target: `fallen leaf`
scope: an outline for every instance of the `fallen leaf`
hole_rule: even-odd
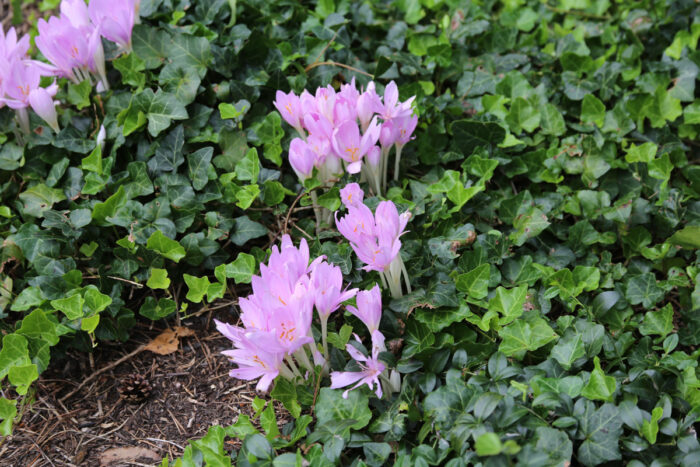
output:
[[[153,339],[146,345],[145,349],[161,355],[167,355],[177,351],[179,344],[179,338],[187,336],[193,335],[194,331],[188,328],[179,326],[171,329],[167,329]]]
[[[105,467],[121,462],[126,462],[135,461],[138,459],[147,459],[153,461],[161,461],[161,456],[152,450],[142,447],[135,446],[133,447],[121,447],[108,449],[101,454],[100,459],[100,466]]]

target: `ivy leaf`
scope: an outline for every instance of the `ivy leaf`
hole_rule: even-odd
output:
[[[160,231],[156,229],[147,240],[146,248],[156,252],[165,257],[175,262],[178,262],[187,255],[186,254],[185,250],[180,243],[167,237]]]
[[[237,163],[235,171],[237,179],[241,181],[247,181],[251,183],[257,183],[260,170],[260,164],[256,148],[250,148],[247,152],[243,159]]]
[[[186,296],[187,300],[188,300],[194,303],[200,303],[209,289],[210,283],[209,279],[205,276],[200,278],[187,274],[183,274],[183,278],[188,287],[188,292]]]
[[[3,422],[0,422],[0,435],[5,436],[11,435],[12,431],[12,427],[14,419],[17,414],[16,402],[9,400],[4,397],[0,397],[0,419]]]
[[[235,260],[225,266],[225,276],[228,278],[232,278],[238,284],[246,284],[251,283],[251,279],[256,269],[256,261],[254,257],[246,253],[240,252]]]
[[[356,390],[348,391],[348,398],[343,398],[343,390],[336,390],[325,387],[320,390],[316,403],[315,410],[318,425],[323,425],[327,423],[341,421],[354,421],[350,428],[358,430],[366,426],[371,419],[371,412],[368,406],[369,399],[360,391]]]
[[[597,356],[594,359],[595,370],[591,373],[590,378],[587,384],[582,390],[581,395],[591,400],[599,400],[611,402],[616,388],[616,382],[614,377],[606,376],[601,367],[600,360]]]
[[[205,147],[187,155],[188,170],[192,184],[195,190],[202,190],[209,181],[209,169],[213,153],[213,147]]]
[[[66,198],[62,191],[54,188],[50,188],[44,184],[38,184],[31,187],[18,195],[21,201],[22,199],[24,213],[32,216],[41,218],[47,210],[51,209],[55,203],[62,201]]]
[[[633,305],[641,304],[646,308],[650,308],[656,303],[664,297],[664,292],[662,288],[657,285],[654,273],[646,273],[629,277],[626,282],[625,298]]]
[[[150,276],[146,284],[149,288],[154,289],[165,289],[167,290],[170,285],[170,280],[166,269],[151,268],[150,272]]]
[[[639,332],[643,335],[657,335],[664,337],[673,331],[673,318],[674,312],[671,304],[665,305],[665,307],[658,311],[650,311],[645,314],[643,322],[639,327]]]
[[[301,415],[301,407],[297,400],[297,394],[296,387],[293,382],[283,378],[278,378],[270,394],[271,397],[281,402],[284,406],[294,418],[299,418]]]
[[[589,401],[582,400],[575,406],[582,412],[577,415],[580,430],[585,439],[578,449],[577,458],[584,466],[594,466],[609,461],[621,460],[621,456],[618,445],[622,430],[622,421],[620,417],[619,410],[614,404],[606,403],[596,410],[595,405]]]
[[[498,435],[492,432],[482,433],[476,440],[475,447],[478,456],[494,456],[500,454],[503,449],[503,446]]]
[[[460,274],[455,280],[457,289],[467,294],[469,298],[478,299],[486,298],[488,291],[488,286],[490,275],[490,264],[482,264],[468,273]]]
[[[466,155],[471,155],[478,147],[485,147],[489,150],[499,145],[505,137],[505,131],[499,124],[492,122],[483,122],[475,120],[464,119],[453,122],[450,128],[454,136],[454,148]]]
[[[499,346],[498,350],[509,356],[513,356],[519,359],[523,357],[526,351],[534,351],[559,337],[543,318],[535,317],[528,320],[517,320],[500,330],[498,334],[503,340]]]
[[[658,422],[662,417],[664,411],[662,407],[655,407],[652,412],[651,420],[644,420],[642,424],[641,433],[650,444],[655,444],[656,442],[659,429]]]
[[[564,369],[569,370],[575,361],[586,356],[585,350],[581,334],[571,332],[567,332],[557,343],[552,349],[550,356],[558,361]]]
[[[261,224],[252,220],[246,216],[242,216],[234,219],[234,229],[231,238],[232,242],[238,246],[242,246],[250,240],[267,234],[267,229]]]
[[[506,121],[510,126],[512,132],[517,135],[523,131],[531,132],[539,126],[540,122],[540,114],[529,101],[522,97],[518,97],[512,103],[510,111],[506,117]]]
[[[70,320],[77,320],[83,316],[83,307],[85,302],[83,297],[79,294],[74,294],[72,296],[51,301],[52,307],[62,312]]]
[[[498,287],[493,298],[489,301],[488,310],[500,313],[502,316],[499,320],[499,324],[504,325],[509,324],[522,315],[524,311],[524,305],[527,298],[527,285],[522,285],[512,289],[506,289],[502,287]]]

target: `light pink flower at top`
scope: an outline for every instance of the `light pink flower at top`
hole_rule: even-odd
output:
[[[107,39],[119,45],[122,50],[131,51],[131,36],[137,13],[138,1],[132,0],[90,0],[88,7],[89,16],[92,21],[98,28],[101,35]]]
[[[395,204],[391,201],[381,201],[376,209],[375,214],[376,235],[380,238],[380,243],[388,243],[398,238],[403,234],[408,221],[410,218],[410,212],[406,212],[401,215],[399,215]]]
[[[395,82],[391,81],[385,88],[384,97],[384,106],[381,115],[385,120],[389,120],[400,117],[410,115],[412,111],[411,104],[415,98],[415,95],[402,103],[398,101],[399,95],[398,88]]]
[[[59,132],[55,103],[52,99],[59,89],[55,83],[46,88],[39,87],[42,71],[31,62],[20,61],[16,59],[12,61],[10,73],[5,78],[3,85],[6,97],[0,99],[12,109],[24,109],[30,106],[54,131]]]
[[[380,382],[379,377],[385,369],[385,365],[378,359],[380,343],[383,347],[384,337],[378,330],[372,336],[373,343],[372,348],[371,357],[365,356],[349,343],[345,348],[351,356],[361,367],[361,371],[357,372],[339,372],[335,371],[331,373],[331,389],[343,388],[355,383],[355,385],[343,392],[343,398],[347,398],[350,390],[357,388],[365,384],[372,390],[374,390],[377,397],[382,397],[382,388]]]
[[[311,289],[314,295],[316,309],[322,319],[327,318],[330,314],[338,309],[343,302],[349,300],[357,293],[358,289],[343,290],[342,285],[343,279],[341,269],[324,261],[316,265],[311,274]]]
[[[93,29],[88,11],[88,5],[82,0],[62,0],[60,4],[60,10],[61,16],[67,18],[74,27],[79,29],[82,28],[86,28]],[[92,5],[99,2],[99,0],[91,0],[90,3]],[[110,2],[114,5],[121,2]],[[129,2],[127,0],[123,3]]]
[[[276,93],[276,98],[273,103],[284,120],[298,131],[301,133],[303,126],[303,117],[301,99],[291,91],[287,94],[278,90]]]
[[[303,344],[315,342],[311,336],[310,328],[313,315],[314,295],[302,284],[298,284],[293,294],[285,300],[284,306],[279,306],[273,310],[268,310],[268,325],[271,331],[277,338],[279,346],[283,348],[287,354],[291,354],[298,350]]]
[[[314,112],[315,113],[306,113],[303,118],[304,126],[308,131],[310,136],[326,139],[330,143],[333,132],[333,126],[330,120],[318,113]]]
[[[364,192],[357,183],[348,183],[344,188],[340,189],[340,195],[342,203],[347,207],[350,206],[356,206],[362,204],[364,196]]]
[[[346,100],[351,106],[356,106],[358,98],[360,94],[356,87],[355,78],[353,77],[350,83],[347,83],[340,86],[340,90],[337,95],[342,98]]]
[[[347,169],[349,173],[356,173],[360,171],[363,156],[374,146],[379,136],[379,125],[375,119],[369,126],[366,132],[361,137],[359,127],[355,121],[346,121],[336,128],[333,134],[332,143],[333,148],[337,155],[348,163]]]
[[[356,105],[344,98],[338,97],[336,100],[334,108],[334,122],[336,126],[341,124],[347,121],[355,121],[357,118],[357,112]]]
[[[363,129],[366,129],[375,114],[381,113],[384,109],[381,99],[375,91],[375,87],[373,81],[368,84],[367,90],[360,95],[357,100],[357,114]]]
[[[378,329],[382,313],[382,305],[381,292],[379,287],[376,283],[373,288],[367,291],[359,291],[356,295],[356,301],[357,307],[347,305],[346,309],[352,314],[362,321],[372,333]]]
[[[10,27],[5,35],[0,28],[0,60],[4,60],[8,62],[14,59],[24,59],[30,46],[28,34],[18,40],[16,31],[14,27]],[[2,76],[5,69],[0,69],[0,77]]]
[[[315,104],[318,113],[327,118],[330,122],[334,122],[334,110],[336,99],[336,91],[329,85],[324,88],[319,87],[316,92],[315,97]]]

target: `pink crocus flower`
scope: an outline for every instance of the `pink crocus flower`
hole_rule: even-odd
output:
[[[356,295],[356,301],[357,307],[351,306],[346,307],[347,311],[362,321],[372,333],[378,329],[382,312],[382,306],[381,291],[376,283],[373,288],[367,291],[359,291]]]
[[[362,126],[363,130],[367,128],[375,114],[383,111],[383,105],[381,99],[376,92],[374,82],[370,82],[368,85],[367,90],[360,95],[357,100],[357,114]]]
[[[395,145],[402,147],[412,139],[412,135],[417,125],[418,119],[418,115],[410,115],[397,118],[394,120],[395,132]]]
[[[367,357],[360,352],[353,346],[349,344],[345,347],[347,351],[360,367],[362,371],[356,372],[331,372],[331,389],[336,389],[346,387],[352,384],[357,383],[343,392],[343,398],[347,398],[350,390],[355,389],[365,384],[372,390],[374,390],[377,397],[382,397],[382,388],[379,378],[381,374],[385,369],[385,365],[378,358],[380,347],[384,345],[384,337],[378,330],[371,334],[373,342],[371,356]]]
[[[364,135],[360,136],[360,131],[356,121],[346,121],[336,128],[333,134],[332,143],[335,153],[341,158],[348,163],[347,169],[349,173],[356,173],[360,171],[362,159],[367,152],[373,147],[379,137],[380,127],[377,121],[373,120]]]
[[[348,183],[344,188],[340,189],[340,195],[342,203],[347,207],[350,206],[357,206],[362,204],[364,195],[363,191],[357,183]]]
[[[134,0],[90,0],[88,7],[88,11],[89,17],[99,30],[100,34],[107,39],[117,44],[123,51],[131,51],[131,41],[132,31],[135,21],[139,2]]]
[[[350,83],[347,83],[340,86],[340,90],[337,95],[347,101],[353,107],[357,105],[357,99],[359,98],[360,94],[356,86],[355,78],[353,77]]]
[[[305,344],[314,342],[310,330],[313,314],[314,298],[313,294],[308,291],[304,285],[299,284],[294,293],[284,302],[283,306],[279,306],[273,310],[268,310],[268,325],[271,331],[277,338],[278,344],[288,354],[292,354]]]
[[[55,106],[53,98],[59,89],[55,83],[46,88],[39,87],[42,71],[31,62],[20,61],[15,59],[10,63],[11,71],[5,78],[3,86],[6,97],[1,100],[11,108],[18,111],[21,126],[25,132],[29,132],[29,123],[25,108],[30,107],[55,131],[59,131]]]
[[[24,59],[30,46],[28,34],[24,36],[18,40],[16,31],[14,27],[10,27],[5,35],[0,28],[0,60],[6,60],[7,63],[15,59]],[[2,76],[2,71],[0,71],[0,76]]]
[[[385,88],[384,97],[384,106],[381,114],[384,119],[389,120],[400,117],[410,115],[411,113],[411,105],[416,96],[414,96],[403,102],[399,102],[399,95],[398,88],[395,82],[391,81]]]
[[[289,155],[289,160],[292,167],[298,177],[302,182],[312,176],[314,166],[316,166],[317,156],[301,138],[294,138],[290,144]]]
[[[323,116],[331,122],[334,122],[334,109],[336,101],[336,91],[329,85],[324,88],[318,88],[315,97],[315,105],[318,113]]]
[[[342,303],[354,297],[358,289],[343,290],[342,285],[343,280],[342,273],[339,267],[330,264],[324,261],[316,265],[314,269],[311,273],[311,283],[314,296],[316,309],[322,320],[327,318],[330,314],[338,309]]]
[[[346,215],[339,219],[337,210],[335,216],[337,229],[341,234],[353,244],[362,242],[364,237],[375,238],[375,227],[374,216],[369,208],[363,204],[359,204],[355,206],[348,206],[348,211]]]
[[[299,97],[291,91],[287,94],[278,90],[276,93],[276,98],[273,103],[284,120],[301,134],[303,135],[303,117],[301,101]]]
[[[238,367],[230,371],[229,376],[246,381],[261,378],[255,388],[260,391],[267,391],[274,380],[280,373],[284,373],[288,377],[293,377],[283,365],[284,350],[280,348],[271,334],[262,331],[248,332],[231,332],[231,328],[225,328],[217,323],[217,327],[226,337],[233,336],[236,348],[221,352],[230,358]]]

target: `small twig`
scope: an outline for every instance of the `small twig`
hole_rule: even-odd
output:
[[[336,30],[333,36],[329,41],[323,48],[314,60],[313,64],[312,65],[318,62],[321,57],[329,47],[335,40],[337,36],[338,32]],[[308,68],[305,70],[308,71]]]
[[[114,280],[115,280],[131,284],[135,287],[139,288],[143,288],[145,286],[144,285],[134,281],[115,276],[103,276]],[[84,276],[83,279],[101,279],[104,277],[102,276],[97,275],[93,276]]]
[[[312,69],[324,65],[329,65],[336,66],[348,69],[357,73],[359,73],[369,77],[373,79],[375,77],[369,73],[354,67],[348,65],[333,61],[324,61],[322,62],[317,62],[310,65],[305,68],[306,73],[307,72]]]
[[[115,367],[136,355],[142,351],[146,348],[146,344],[143,344],[130,353],[121,358],[98,370],[88,377],[81,382],[77,387],[58,400],[62,403],[75,394],[81,389],[89,382],[93,380],[98,376],[103,373]]]
[[[287,228],[291,214],[294,208],[299,201],[304,195],[306,193],[303,189],[293,202],[289,209],[286,217],[284,222],[283,229],[282,229],[284,233],[288,233],[288,228]]]

